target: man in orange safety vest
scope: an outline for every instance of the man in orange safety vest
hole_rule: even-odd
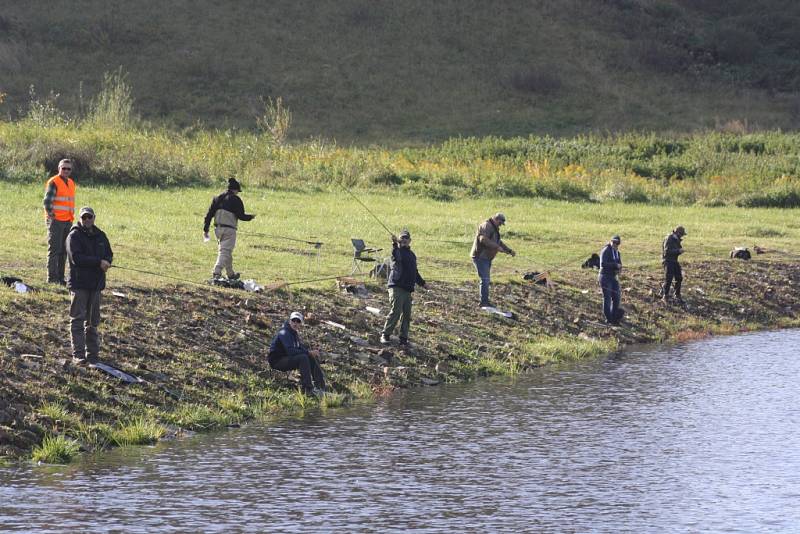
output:
[[[66,286],[65,277],[65,271],[67,254],[66,247],[66,240],[73,223],[75,208],[75,183],[70,176],[72,169],[72,160],[63,158],[58,165],[58,174],[50,178],[46,183],[43,203],[48,231],[48,273],[47,282]]]

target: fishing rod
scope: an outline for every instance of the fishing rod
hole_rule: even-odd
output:
[[[390,236],[394,237],[394,233],[365,205],[354,193],[343,184],[340,181],[339,185],[359,204],[390,234]]]
[[[281,235],[260,233],[246,232],[239,231],[238,233],[246,236],[263,237],[275,239],[280,239],[289,241],[302,243],[314,246],[317,249],[321,248],[324,243],[319,241],[313,241],[300,239]]]
[[[140,269],[112,264],[111,267],[118,269],[146,274],[153,276],[171,279],[184,283],[198,286],[203,287],[208,287],[208,284],[196,282],[189,280],[173,276]],[[211,286],[214,287],[219,287],[217,286]]]

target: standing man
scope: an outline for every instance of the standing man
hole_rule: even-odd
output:
[[[268,355],[268,364],[274,369],[285,372],[299,369],[301,376],[301,386],[304,393],[308,395],[322,395],[326,390],[324,374],[318,361],[319,351],[310,349],[300,341],[299,333],[304,323],[304,318],[301,312],[292,312],[289,319],[283,325],[271,342]]]
[[[662,299],[665,304],[669,304],[670,300],[670,287],[674,279],[674,291],[675,299],[678,304],[684,304],[681,296],[682,274],[682,270],[677,257],[684,252],[681,242],[686,233],[683,226],[677,226],[670,235],[666,236],[662,248],[662,262],[665,272],[665,279],[662,289]]]
[[[480,278],[480,307],[493,306],[489,300],[490,273],[492,261],[499,251],[505,252],[513,257],[516,253],[512,249],[505,245],[501,239],[499,227],[506,223],[506,218],[503,213],[497,213],[491,218],[480,224],[477,230],[471,251],[471,257]]]
[[[620,306],[620,286],[616,276],[621,272],[622,266],[621,257],[618,249],[621,242],[620,236],[614,235],[606,246],[601,250],[600,257],[600,268],[598,281],[603,293],[603,313],[608,324],[618,325],[622,317],[622,312]]]
[[[218,257],[212,273],[213,279],[220,279],[224,267],[228,280],[235,280],[241,276],[233,270],[233,252],[236,242],[238,220],[247,221],[254,219],[256,215],[250,215],[245,213],[243,202],[238,196],[242,189],[238,181],[233,178],[229,178],[227,191],[213,198],[212,202],[205,217],[203,230],[205,240],[209,239],[209,230],[211,219],[214,218],[215,234],[218,241]]]
[[[391,335],[400,319],[399,345],[408,345],[408,338],[411,319],[412,303],[412,294],[416,284],[425,287],[426,283],[417,270],[417,259],[410,247],[411,237],[409,231],[404,229],[399,236],[399,241],[396,236],[392,236],[392,249],[391,269],[388,279],[388,289],[391,309],[387,316],[380,340],[380,344],[389,344]]]
[[[70,176],[72,169],[72,161],[68,159],[61,159],[58,165],[58,174],[50,178],[46,183],[43,204],[48,232],[48,283],[66,285],[65,278],[66,258],[67,254],[65,245],[68,235],[73,224],[75,207],[75,183]]]
[[[78,223],[72,228],[67,238],[66,247],[70,268],[69,279],[67,283],[71,295],[70,316],[70,326],[73,362],[77,364],[87,363],[97,363],[100,348],[97,328],[100,321],[100,313],[101,291],[105,288],[106,272],[111,266],[113,254],[110,244],[104,232],[95,225],[95,211],[88,206],[80,209]]]

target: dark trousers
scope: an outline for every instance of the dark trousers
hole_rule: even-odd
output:
[[[97,361],[100,348],[99,336],[97,330],[100,320],[100,311],[101,291],[78,289],[70,292],[71,297],[70,314],[70,327],[73,357],[79,359],[86,359],[93,364]]]
[[[612,323],[617,323],[620,319],[620,286],[616,277],[607,275],[601,275],[599,280],[603,295],[603,312],[607,322]]]
[[[319,363],[315,358],[306,353],[301,353],[290,356],[268,357],[268,362],[273,369],[286,372],[293,370],[299,370],[301,375],[301,384],[304,391],[309,392],[313,390],[314,386],[324,390],[326,386],[323,372]]]
[[[64,222],[50,219],[47,220],[48,237],[48,263],[47,261],[48,274],[47,281],[50,283],[63,283],[65,279],[66,257],[67,259],[66,244],[66,240],[72,225],[71,221]]]
[[[665,273],[665,280],[662,289],[662,296],[669,297],[670,286],[672,285],[674,279],[674,290],[676,299],[681,297],[681,290],[682,280],[683,280],[681,267],[678,261],[668,260],[663,262]]]

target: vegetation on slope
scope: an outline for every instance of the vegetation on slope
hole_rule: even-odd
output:
[[[440,140],[455,136],[554,134],[648,129],[688,131],[731,123],[768,128],[795,128],[800,120],[800,100],[796,92],[800,75],[800,5],[790,0],[544,0],[495,3],[476,0],[377,2],[359,0],[313,3],[288,0],[228,4],[209,1],[88,0],[75,5],[34,0],[0,3],[0,92],[8,95],[1,112],[15,118],[23,114],[31,84],[40,95],[59,94],[58,103],[73,116],[85,112],[100,88],[104,74],[122,68],[134,83],[133,97],[149,122],[185,128],[254,128],[265,99],[282,97],[295,116],[294,138],[321,137],[343,141],[394,143]]]

